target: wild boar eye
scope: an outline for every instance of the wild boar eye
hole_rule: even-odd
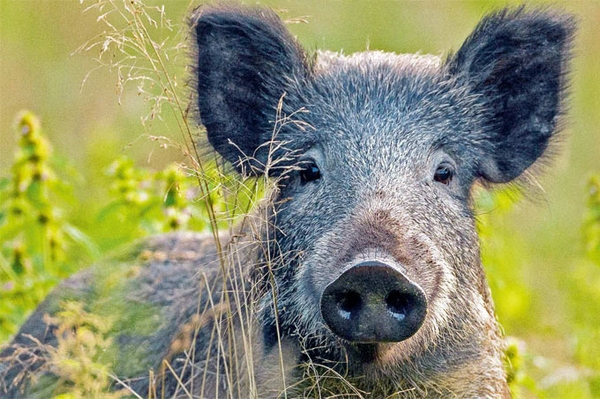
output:
[[[446,164],[442,164],[437,167],[437,168],[434,174],[434,180],[437,182],[448,185],[452,179],[454,175],[454,171],[450,165]]]
[[[321,175],[320,170],[314,161],[308,161],[301,166],[300,175],[302,185],[308,182],[320,179]]]

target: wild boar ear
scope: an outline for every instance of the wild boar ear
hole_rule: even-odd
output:
[[[304,52],[275,13],[265,8],[246,8],[241,6],[225,5],[227,6],[201,7],[192,18],[192,26],[195,33],[197,48],[196,73],[199,111],[201,122],[206,128],[209,141],[215,150],[240,171],[244,170],[259,173],[267,160],[270,140],[273,132],[277,106],[291,82],[307,73],[307,64]]]
[[[448,59],[447,67],[460,83],[468,86],[469,92],[479,97],[479,101],[483,102],[483,136],[476,139],[483,145],[478,165],[480,175],[491,182],[507,182],[517,177],[542,155],[556,131],[566,84],[565,77],[574,30],[574,22],[571,16],[538,10],[527,12],[522,8],[514,10],[504,10],[488,16],[481,21],[456,54]]]

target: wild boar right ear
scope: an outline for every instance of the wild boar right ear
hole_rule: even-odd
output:
[[[278,103],[294,80],[301,80],[308,69],[305,54],[277,15],[269,9],[227,5],[225,6],[201,7],[192,18],[192,27],[196,35],[197,51],[196,71],[197,75],[198,105],[201,122],[206,128],[209,142],[215,150],[241,172],[261,173],[268,158],[269,145],[273,132]]]
[[[455,55],[450,58],[447,66],[450,73],[476,97],[481,105],[482,132],[475,139],[480,145],[477,165],[479,174],[490,182],[507,182],[517,177],[540,157],[557,131],[557,120],[561,113],[570,56],[570,51],[574,30],[574,20],[568,15],[542,10],[527,11],[524,7],[513,10],[504,10],[485,17]]]

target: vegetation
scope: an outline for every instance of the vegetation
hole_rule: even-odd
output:
[[[84,62],[85,73],[71,75],[50,85],[72,85],[73,76],[82,76],[84,94],[94,91],[116,77],[117,101],[124,107],[102,110],[80,98],[70,106],[71,114],[61,114],[57,98],[47,96],[34,105],[43,113],[43,128],[37,115],[26,111],[18,113],[13,135],[4,123],[0,148],[15,148],[11,162],[3,151],[0,163],[0,344],[6,343],[37,304],[62,279],[111,253],[114,249],[146,235],[184,229],[215,231],[226,228],[248,209],[263,190],[257,181],[242,181],[224,173],[216,162],[200,155],[195,145],[201,132],[190,124],[186,70],[185,26],[172,23],[166,15],[186,15],[190,6],[148,6],[138,1],[99,1],[91,4],[83,15],[74,3],[71,11],[86,33],[97,19],[104,31],[78,49],[96,60],[94,65]],[[536,210],[544,201],[536,198],[519,201],[523,194],[513,188],[496,191],[478,190],[476,204],[483,254],[499,318],[509,338],[507,365],[512,388],[517,397],[600,397],[600,267],[600,175],[589,172],[595,167],[576,160],[596,153],[600,139],[587,136],[586,141],[574,139],[574,149],[580,157],[559,158],[559,167],[573,172],[556,172],[545,199],[565,207],[558,210],[549,205]],[[56,350],[45,353],[61,379],[57,398],[79,398],[103,395],[112,383],[111,365],[103,361],[102,349],[111,346],[107,334],[113,322],[104,315],[90,314],[76,302],[64,304],[63,311],[49,321],[64,332]],[[574,117],[582,131],[598,124],[591,119],[593,99],[589,86],[575,81]],[[24,26],[30,33],[50,24],[39,16],[27,23],[31,11],[26,4],[4,11],[11,29]],[[23,51],[32,54],[47,42],[51,52],[69,40],[60,31],[52,33],[48,42],[36,36],[34,43],[24,44]],[[122,118],[118,127],[88,124],[87,116],[112,114]],[[72,148],[73,130],[91,136],[81,148]],[[595,84],[587,64],[581,61],[575,71]],[[407,3],[404,18],[419,16],[419,5]],[[480,5],[459,6],[463,14],[478,16]],[[396,45],[373,41],[370,47],[394,50]],[[172,129],[167,137],[150,134],[155,128]],[[567,215],[552,222],[547,210]],[[60,20],[62,6],[48,14]],[[346,49],[350,51],[364,49],[364,41]],[[60,118],[82,125],[59,125]],[[430,44],[432,53],[448,46],[439,43],[439,47]],[[315,13],[317,5],[309,2],[305,9]],[[409,37],[402,50],[413,51]],[[338,4],[340,16],[351,12]],[[299,34],[308,31],[305,25],[297,27]],[[600,6],[588,12],[600,16]],[[145,131],[138,130],[140,114]],[[111,70],[114,74],[102,77],[103,70]],[[9,33],[6,47],[14,46]],[[309,26],[313,32],[325,25]],[[308,12],[291,10],[293,16]],[[435,32],[425,32],[422,36],[435,36]],[[588,39],[584,32],[581,41],[584,45]],[[339,49],[333,40],[329,48]]]
[[[52,149],[47,139],[41,132],[39,121],[36,116],[28,112],[24,112],[18,117],[17,128],[20,137],[12,168],[12,177],[0,180],[0,239],[2,243],[0,255],[0,285],[3,299],[0,303],[0,340],[6,340],[23,320],[24,315],[29,313],[58,281],[76,270],[75,266],[66,261],[68,246],[77,241],[84,249],[93,250],[93,244],[82,232],[67,222],[64,217],[65,204],[73,199],[68,197],[68,186],[64,180],[57,176],[51,162]]]

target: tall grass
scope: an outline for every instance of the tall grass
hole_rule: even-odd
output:
[[[205,133],[192,123],[193,107],[188,88],[180,82],[190,81],[183,68],[173,72],[172,66],[180,57],[189,55],[187,28],[184,24],[174,24],[166,17],[164,8],[147,5],[140,1],[108,1],[97,1],[84,10],[98,14],[98,22],[104,25],[105,31],[81,46],[75,53],[94,54],[98,67],[112,70],[117,78],[117,98],[118,102],[131,85],[149,106],[149,112],[141,118],[141,123],[149,128],[168,113],[180,132],[180,141],[154,136],[150,138],[180,149],[189,163],[155,173],[135,167],[128,159],[119,158],[106,170],[111,182],[111,201],[102,208],[96,219],[113,231],[113,240],[122,241],[151,233],[189,228],[210,231],[219,257],[220,277],[213,281],[200,271],[200,285],[210,300],[189,323],[182,327],[181,339],[177,339],[170,349],[173,356],[185,351],[186,363],[173,365],[168,356],[152,378],[158,385],[152,385],[149,392],[134,392],[112,372],[111,367],[97,352],[99,347],[109,351],[113,344],[106,315],[91,315],[80,303],[65,302],[57,317],[47,320],[61,336],[55,348],[30,338],[36,352],[31,361],[43,358],[45,366],[37,370],[27,366],[19,378],[36,379],[40,372],[51,369],[59,381],[53,393],[66,397],[97,396],[111,385],[120,386],[123,392],[136,396],[163,397],[160,383],[169,373],[179,380],[181,394],[192,397],[191,384],[198,380],[201,397],[208,388],[209,380],[224,381],[229,390],[227,397],[259,397],[254,367],[258,362],[254,355],[254,329],[257,310],[252,299],[265,294],[246,284],[249,271],[245,265],[249,252],[269,251],[270,245],[255,238],[271,236],[269,221],[274,212],[270,199],[277,186],[276,181],[228,173],[223,165],[209,155],[202,156],[197,146]],[[209,320],[214,320],[209,346],[216,348],[215,362],[219,365],[215,376],[208,375],[206,369],[198,374],[186,375],[194,365],[196,355],[193,351],[199,328],[205,328]],[[295,123],[293,115],[287,116],[279,112],[269,149],[271,153],[286,145],[276,139],[278,131],[287,123]],[[21,312],[6,312],[24,314],[35,306],[59,279],[54,279],[45,290],[35,290],[40,295],[31,298]],[[52,275],[49,262],[41,262],[42,276]],[[12,334],[22,318],[11,322],[5,334]],[[266,176],[270,168],[279,168],[272,159],[263,167]],[[17,345],[14,353],[17,357],[27,353],[27,348]],[[284,360],[280,349],[278,364],[284,377]],[[277,263],[267,252],[267,269]],[[84,78],[83,84],[92,79],[95,69]],[[114,234],[116,225],[121,226],[121,233]],[[274,281],[271,275],[270,284],[275,296]],[[15,226],[14,221],[8,221],[7,226]],[[16,254],[31,252],[14,250]],[[114,379],[109,385],[107,375]],[[19,230],[28,229],[21,223]],[[26,261],[15,255],[22,264]],[[209,349],[206,356],[214,356]],[[148,257],[158,256],[149,252]],[[12,179],[18,184],[17,176]]]

